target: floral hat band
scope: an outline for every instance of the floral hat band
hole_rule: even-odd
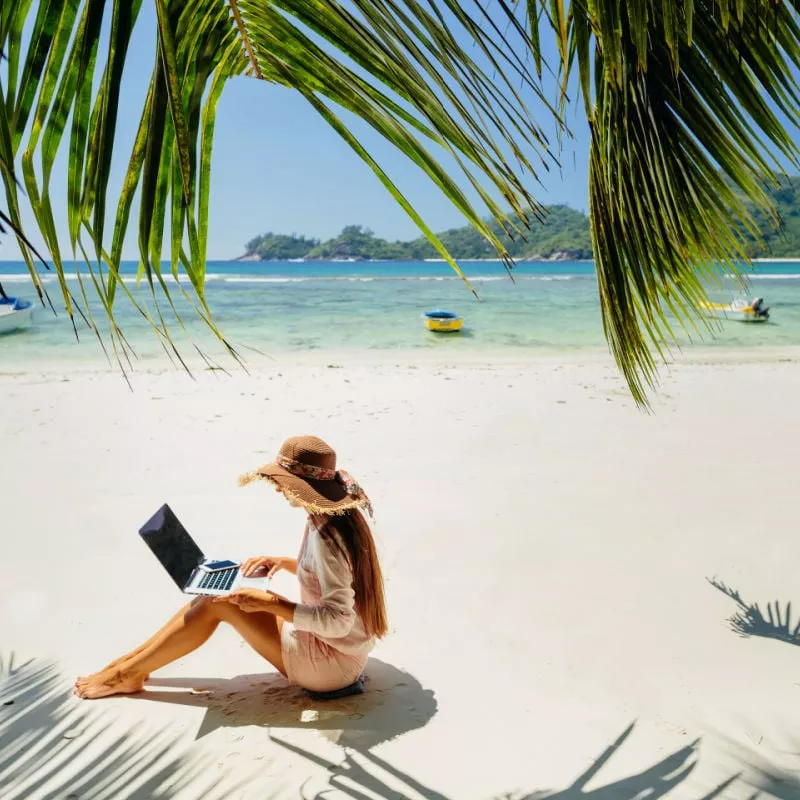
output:
[[[244,485],[258,478],[266,479],[287,496],[299,502],[311,513],[332,514],[343,513],[351,508],[362,507],[371,517],[375,516],[370,499],[358,482],[345,470],[336,469],[336,454],[325,442],[316,437],[304,436],[286,440],[273,462],[241,477],[239,483]]]
[[[335,480],[343,485],[348,495],[360,501],[371,517],[373,517],[373,509],[368,496],[355,479],[345,470],[328,469],[299,461],[279,454],[276,458],[276,463],[288,472],[299,477],[325,481]]]
[[[334,469],[329,469],[301,462],[297,460],[279,454],[275,459],[276,463],[288,472],[299,477],[303,477],[318,480],[332,480],[336,479],[338,471]]]

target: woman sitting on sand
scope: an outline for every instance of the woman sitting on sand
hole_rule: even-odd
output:
[[[191,652],[207,641],[221,621],[232,625],[247,642],[292,682],[312,691],[333,691],[350,685],[360,676],[376,640],[387,633],[383,580],[372,533],[359,508],[372,512],[368,496],[346,472],[336,470],[336,454],[326,443],[313,436],[294,437],[283,443],[276,461],[240,478],[241,486],[257,479],[266,479],[296,507],[304,508],[309,513],[299,557],[253,557],[242,565],[245,576],[265,574],[271,577],[282,568],[298,575],[301,603],[295,603],[275,593],[246,588],[221,597],[199,597],[184,607],[144,644],[96,673],[76,681],[75,694],[86,699],[140,691],[151,673]]]

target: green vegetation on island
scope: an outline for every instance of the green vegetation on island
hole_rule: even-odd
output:
[[[420,260],[438,258],[439,254],[425,237],[420,237],[410,241],[391,241],[375,236],[371,230],[358,225],[348,225],[334,238],[324,241],[301,236],[269,233],[256,237],[246,244],[243,258],[266,260],[304,259],[313,260],[349,259],[380,260]],[[516,260],[579,260],[592,258],[588,215],[564,205],[549,206],[545,224],[534,224],[526,241],[509,239],[495,222],[492,228]],[[800,176],[784,179],[779,189],[770,192],[782,222],[783,228],[776,228],[774,222],[752,205],[747,206],[759,225],[763,242],[759,243],[751,236],[747,236],[749,257],[800,257]],[[456,259],[488,259],[496,257],[496,249],[473,227],[468,225],[439,233],[439,239]]]
[[[746,236],[749,242],[748,255],[754,258],[800,258],[800,176],[792,176],[783,180],[779,189],[768,192],[780,217],[781,227],[776,229],[775,223],[751,203],[745,203],[759,227],[763,243],[762,247],[750,236]]]
[[[338,236],[324,242],[300,236],[269,233],[256,237],[246,244],[243,258],[269,260],[299,259],[322,260],[355,258],[369,260],[419,260],[436,258],[441,256],[424,236],[410,241],[391,241],[375,236],[372,231],[359,225],[347,225]],[[520,259],[591,259],[591,247],[587,215],[563,205],[549,206],[546,224],[533,225],[526,241],[520,240],[512,241],[495,222],[490,225],[513,257]],[[437,235],[454,258],[467,259],[495,258],[498,252],[472,225],[448,230]]]
[[[285,260],[305,257],[309,252],[319,244],[319,240],[307,238],[303,236],[267,233],[251,240],[245,245],[247,255],[251,256],[256,254],[268,260]]]

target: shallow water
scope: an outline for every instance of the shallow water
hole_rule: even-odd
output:
[[[501,264],[494,262],[468,262],[461,265],[480,297],[476,299],[461,280],[443,263],[397,262],[373,263],[285,263],[224,261],[207,264],[206,299],[217,323],[232,343],[272,353],[287,351],[415,351],[460,355],[500,350],[554,352],[604,350],[605,346],[600,317],[597,282],[592,263],[582,262],[518,264],[512,282]],[[771,262],[758,264],[751,282],[751,294],[762,296],[772,309],[772,321],[761,326],[730,322],[698,344],[723,348],[774,347],[800,344],[800,263]],[[40,307],[30,329],[0,337],[0,364],[12,365],[59,361],[90,362],[104,357],[93,334],[80,322],[78,343],[64,311],[56,278],[49,274],[44,281],[59,314]],[[116,302],[117,320],[139,356],[149,360],[163,353],[149,326],[120,290]],[[436,306],[458,312],[465,318],[462,334],[440,335],[424,330],[421,313]],[[24,263],[0,261],[0,279],[7,293],[35,298]],[[221,351],[170,278],[167,283],[193,337],[212,353]],[[135,261],[124,264],[125,286],[155,314],[155,305],[145,282],[137,283]],[[181,349],[191,345],[175,324],[170,326]],[[68,283],[74,295],[80,296],[80,285],[73,271]],[[103,311],[95,300],[90,306],[102,328]],[[160,289],[156,294],[167,320],[169,308]],[[691,347],[691,337],[681,334],[681,344]],[[724,293],[714,292],[715,298],[730,299]],[[91,294],[91,284],[84,278],[86,289]]]

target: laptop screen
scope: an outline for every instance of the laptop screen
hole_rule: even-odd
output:
[[[165,504],[140,528],[139,533],[157,558],[182,591],[185,587],[194,570],[204,559],[204,555],[169,506]]]

